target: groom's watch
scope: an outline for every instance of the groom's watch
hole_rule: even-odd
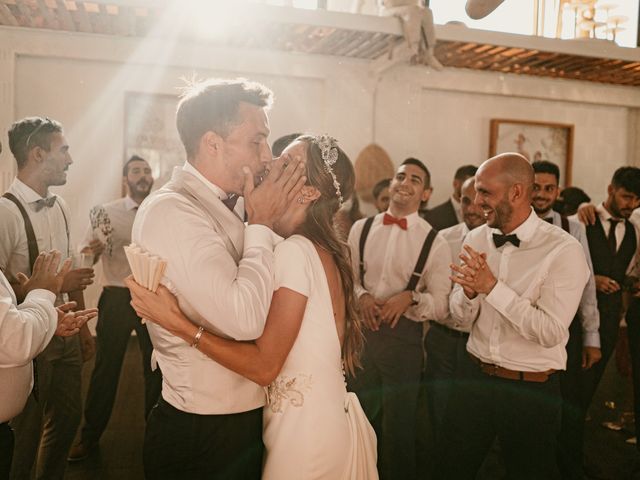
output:
[[[410,306],[414,306],[418,304],[420,299],[418,292],[414,291],[411,292],[412,298],[412,302],[410,305]]]

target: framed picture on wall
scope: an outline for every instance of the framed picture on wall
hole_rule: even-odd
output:
[[[522,120],[500,119],[491,119],[490,127],[489,157],[506,152],[516,152],[522,154],[531,162],[538,160],[547,160],[557,164],[561,172],[560,185],[564,187],[571,185],[572,175],[572,162],[574,125],[568,124]]]
[[[175,115],[178,97],[171,95],[128,92],[125,97],[125,114],[124,157],[125,161],[135,154],[147,160],[153,170],[154,184],[154,190],[165,184],[170,178],[174,167],[184,164],[186,156],[176,128]]]

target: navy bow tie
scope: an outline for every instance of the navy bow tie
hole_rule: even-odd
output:
[[[221,200],[226,207],[233,212],[235,208],[237,202],[239,198],[239,196],[235,194],[229,194],[226,199],[221,199]]]
[[[46,208],[44,207],[50,208],[54,205],[56,200],[56,196],[50,196],[52,197],[42,198],[40,199],[35,202],[35,208],[36,212],[38,212],[44,208]]]
[[[519,247],[520,241],[516,234],[504,235],[493,233],[493,240],[496,248],[499,248],[508,242],[512,243],[515,247]]]

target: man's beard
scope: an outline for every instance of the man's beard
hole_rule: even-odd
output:
[[[549,203],[548,206],[543,209],[538,208],[535,206],[535,202],[531,204],[536,214],[540,216],[541,215],[543,216],[552,210],[554,202]]]
[[[625,209],[625,211],[622,210],[618,205],[615,199],[616,198],[613,198],[610,204],[610,209],[613,216],[619,218],[623,218],[628,219],[633,211],[632,209]]]
[[[145,196],[145,197],[149,195],[150,192],[153,185],[153,182],[149,183],[150,182],[140,182],[140,181],[135,183],[127,182],[128,183],[129,191],[132,193],[139,193]],[[141,189],[141,185],[145,185],[146,189],[144,190]]]
[[[495,228],[502,230],[503,227],[510,222],[513,214],[513,209],[507,199],[503,199],[494,209],[494,223],[489,225],[490,227]]]

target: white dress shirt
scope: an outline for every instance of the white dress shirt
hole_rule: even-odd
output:
[[[45,207],[36,212],[36,202],[42,198],[39,194],[16,178],[8,189],[24,206],[31,221],[38,246],[40,251],[59,250],[62,254],[62,260],[68,257],[73,250],[67,239],[67,230],[65,218],[69,221],[71,217],[66,204],[62,198],[58,196],[56,201],[52,207]],[[0,268],[12,283],[16,280],[16,274],[20,271],[30,276],[28,245],[24,222],[21,214],[16,205],[6,198],[0,198],[0,230],[4,233],[0,237]],[[61,296],[58,301],[62,301]]]
[[[590,272],[589,278],[582,295],[578,311],[582,328],[583,340],[583,346],[587,346],[600,348],[600,337],[599,332],[600,318],[597,306],[597,301],[595,283],[592,261],[590,255],[589,246],[584,225],[574,218],[569,218],[568,221],[570,234],[579,241],[583,248]],[[561,214],[551,210],[542,220],[551,219],[553,225],[562,228]]]
[[[238,340],[253,340],[262,334],[273,291],[273,252],[277,236],[268,228],[261,225],[245,226],[238,216],[226,208],[220,199],[227,197],[222,190],[207,180],[188,164],[175,169],[171,182],[149,196],[140,206],[133,226],[132,240],[148,252],[159,256],[168,262],[163,283],[176,294],[182,311],[195,323],[216,334]],[[242,412],[261,407],[265,403],[264,391],[258,385],[223,367],[184,341],[156,325],[148,322],[148,328],[154,348],[154,355],[163,373],[163,399],[182,411],[199,414],[226,414]],[[202,209],[174,189],[171,185],[188,185],[209,214],[222,224],[241,256],[238,265],[228,249],[225,239]]]
[[[452,195],[451,198],[451,203],[453,207],[458,224],[462,222],[464,220],[461,209],[461,204],[459,200],[456,200]]]
[[[382,225],[383,212],[375,216],[365,244],[364,257],[365,274],[363,286],[360,281],[360,265],[359,243],[365,219],[358,220],[353,226],[349,234],[348,243],[350,247],[355,277],[355,290],[358,297],[365,293],[369,293],[377,299],[386,299],[404,290],[407,286],[425,240],[432,227],[416,212],[406,217],[408,227],[405,231],[396,225]],[[434,240],[428,259],[416,288],[419,298],[418,304],[410,307],[404,314],[408,319],[419,322],[444,319],[448,313],[448,298],[452,283],[449,279],[451,256],[447,242],[438,234]]]
[[[111,286],[124,287],[124,280],[131,272],[124,250],[131,242],[131,233],[133,224],[139,205],[129,196],[124,197],[102,205],[96,206],[90,211],[90,222],[82,244],[78,247],[81,249],[88,245],[93,240],[98,239],[105,245],[105,249],[101,257],[105,286]]]
[[[532,208],[528,219],[512,232],[520,238],[520,248],[508,243],[497,249],[493,241],[492,233],[502,233],[485,225],[472,230],[466,237],[465,242],[477,251],[487,254],[487,264],[498,281],[489,295],[481,294],[470,300],[459,285],[455,285],[450,298],[451,313],[454,319],[464,324],[472,324],[467,350],[482,361],[518,371],[546,371],[550,369],[562,370],[566,369],[566,352],[565,347],[569,334],[568,329],[576,312],[589,276],[589,270],[582,246],[576,239],[562,230],[538,218]]]
[[[31,391],[33,383],[32,359],[45,349],[55,332],[57,325],[57,314],[54,307],[55,295],[47,290],[38,289],[30,291],[22,304],[16,307],[16,297],[5,276],[0,271],[0,423],[6,422],[19,414],[22,410]]]
[[[461,253],[464,240],[469,231],[469,227],[463,222],[456,225],[440,231],[439,233],[448,243],[451,253],[453,263],[460,265],[461,261],[458,255]],[[452,329],[468,333],[471,329],[471,325],[464,325],[457,321],[449,314],[446,318],[439,322],[440,323]]]

